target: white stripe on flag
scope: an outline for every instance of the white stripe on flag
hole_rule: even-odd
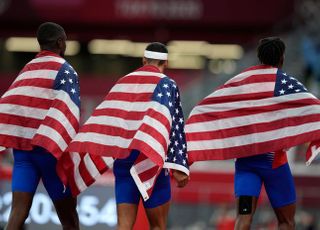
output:
[[[25,127],[15,125],[7,124],[1,124],[0,122],[0,134],[5,135],[13,136],[18,137],[20,137],[28,139],[32,139],[34,135],[37,130],[37,129]]]
[[[117,84],[110,90],[110,94],[112,92],[129,93],[137,93],[135,94],[144,93],[153,93],[155,88],[158,85],[154,84]]]
[[[79,167],[81,159],[79,153],[71,152],[70,155],[72,159],[72,161],[74,165],[74,178],[76,185],[79,190],[79,191],[83,191],[87,186],[84,181],[79,171]]]
[[[320,147],[318,147],[315,145],[311,147],[311,154],[310,158],[306,161],[306,166],[310,166],[310,165],[317,156],[319,155],[320,151]]]
[[[22,87],[17,87],[10,90],[3,94],[2,98],[6,98],[5,97],[14,95],[15,96],[17,95],[26,96],[43,99],[47,99],[52,100],[50,99],[54,98],[55,92],[55,90],[51,89],[38,87],[32,86],[20,86]]]
[[[122,128],[129,131],[133,130],[137,130],[141,125],[142,121],[140,120],[128,120],[120,118],[107,116],[91,116],[85,124],[87,125],[92,124],[106,125],[116,127]]]
[[[112,157],[102,157],[102,160],[106,163],[109,168],[113,168],[114,160]]]
[[[41,69],[43,70],[36,70],[26,71],[19,75],[14,82],[16,82],[22,80],[29,79],[33,79],[37,78],[44,79],[55,80],[56,76],[58,72],[59,71],[53,70],[45,70]]]
[[[101,145],[113,146],[117,146],[123,148],[128,148],[128,147],[132,140],[132,138],[130,139],[126,139],[119,136],[113,136],[101,134],[93,132],[88,132],[84,133],[78,133],[74,139],[73,141],[85,142],[89,142]]]
[[[131,167],[130,172],[131,175],[134,180],[143,199],[145,201],[149,199],[149,196],[147,192],[145,184],[140,180],[139,176],[134,167],[135,166]]]
[[[45,117],[48,110],[46,109],[42,109],[33,107],[29,107],[20,105],[8,104],[0,104],[0,113],[3,114],[16,115],[26,117],[33,118],[41,120]],[[19,111],[18,113],[16,112]]]
[[[66,149],[68,145],[67,144],[64,140],[63,138],[58,131],[48,126],[41,124],[38,130],[37,129],[37,134],[39,134],[45,136],[50,139],[57,144],[61,151],[64,152]]]
[[[143,112],[147,110],[147,109],[151,107],[150,103],[154,103],[152,102],[132,102],[113,100],[105,100],[107,101],[103,101],[97,108],[98,109],[118,109],[126,111],[130,111]]]
[[[92,160],[89,154],[86,154],[84,157],[84,163],[86,167],[86,168],[90,174],[92,178],[96,178],[96,177],[101,174],[100,173],[96,166]]]
[[[149,158],[146,158],[146,159],[134,165],[136,172],[139,174],[152,168],[157,165]]]

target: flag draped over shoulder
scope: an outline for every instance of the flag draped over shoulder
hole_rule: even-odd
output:
[[[54,53],[47,51],[42,51],[37,56],[24,67],[10,87],[0,100],[0,146],[24,150],[31,150],[35,146],[41,146],[56,157],[58,159],[57,170],[58,174],[65,184],[70,184],[76,196],[79,192],[75,183],[82,189],[86,188],[86,184],[91,184],[94,180],[94,176],[99,175],[110,167],[113,160],[107,159],[86,154],[77,154],[71,155],[65,151],[72,139],[77,133],[79,128],[80,106],[80,101],[79,80],[77,74],[71,66],[62,58]],[[73,168],[73,172],[66,172],[67,166]]]
[[[79,126],[79,109],[80,105],[78,76],[71,66],[62,58],[54,53],[47,51],[42,51],[22,69],[18,76],[4,95],[0,98],[0,146],[24,150],[32,150],[34,145],[43,147],[59,159],[78,130]]]
[[[94,111],[90,118],[87,120],[69,146],[68,150],[72,154],[87,154],[104,157],[111,161],[110,158],[124,158],[128,156],[133,149],[137,150],[141,152],[130,171],[144,199],[147,200],[151,193],[156,178],[162,168],[170,168],[179,170],[189,174],[186,150],[186,144],[184,130],[184,123],[180,100],[179,90],[175,82],[163,74],[154,66],[145,66],[120,79],[106,96],[104,100]],[[81,186],[79,183],[78,190]]]
[[[320,101],[314,96],[297,80],[279,69],[268,66],[261,65],[250,68],[229,80],[222,86],[201,101],[192,111],[187,121],[186,128],[186,134],[188,146],[189,161],[219,160],[243,157],[248,156],[286,149],[304,143],[312,141],[316,141],[320,139]],[[309,150],[309,157],[313,154]],[[316,142],[312,142],[311,146],[315,145]],[[313,148],[315,153],[316,147]]]

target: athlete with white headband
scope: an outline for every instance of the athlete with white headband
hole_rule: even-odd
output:
[[[121,128],[121,132],[117,134],[117,129],[113,129],[114,125],[104,124],[104,133],[111,133],[115,136],[125,137],[119,139],[115,145],[120,145],[119,149],[111,151],[104,149],[103,154],[118,152],[125,152],[122,157],[116,156],[113,169],[115,177],[115,191],[118,219],[118,230],[127,229],[132,229],[135,222],[140,199],[142,200],[151,229],[166,229],[167,219],[170,203],[171,195],[170,178],[168,168],[172,171],[173,178],[176,180],[178,187],[184,187],[189,179],[189,171],[184,130],[183,114],[181,106],[179,89],[175,82],[163,73],[168,64],[168,51],[165,45],[155,42],[148,45],[144,51],[143,66],[135,71],[119,79],[117,83],[106,97],[111,96],[114,101],[119,100],[124,106],[128,104],[131,108],[121,107],[119,113],[119,117],[122,123],[118,126],[129,128]],[[86,151],[87,144],[85,142],[79,150],[79,152]],[[89,154],[100,154],[98,148]],[[127,98],[130,103],[122,103]],[[137,126],[137,130],[133,130],[132,126]],[[115,94],[113,89],[117,89]]]

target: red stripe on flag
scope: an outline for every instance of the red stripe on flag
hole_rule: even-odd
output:
[[[247,84],[260,83],[275,82],[276,78],[276,75],[274,74],[260,74],[256,75],[253,75],[249,76],[246,78],[242,80],[233,82],[223,85],[224,86],[220,88],[223,88],[234,87],[243,85]]]
[[[92,184],[95,180],[90,174],[90,173],[85,164],[85,161],[83,160],[84,156],[84,154],[81,154],[81,160],[79,166],[79,171],[82,178],[86,185],[88,185]]]
[[[106,108],[104,109],[99,109],[95,110],[92,116],[108,116],[121,118],[125,119],[136,120],[140,120],[145,116],[145,112],[129,111],[118,109]]]
[[[159,170],[159,166],[157,165],[155,165],[155,166],[151,168],[140,173],[139,172],[139,177],[141,180],[142,181],[147,181],[151,179],[155,176],[156,176]]]
[[[81,128],[81,132],[95,132],[100,134],[114,136],[118,136],[126,139],[130,139],[133,138],[136,132],[132,130],[128,130],[118,127],[109,125],[93,124],[86,124]]]
[[[197,105],[212,105],[230,102],[235,102],[246,101],[257,100],[265,98],[272,97],[274,93],[272,92],[274,91],[269,91],[271,92],[266,92],[250,94],[231,95],[225,95],[217,97],[210,97],[206,98]]]
[[[6,124],[8,124],[20,126],[23,128],[38,128],[40,123],[42,120],[41,118],[41,120],[33,118],[25,117],[17,115],[7,114],[1,114],[0,112],[0,125],[1,123]]]
[[[121,92],[121,93],[116,92],[112,92],[110,93],[109,93],[106,99],[109,100],[114,100],[132,102],[149,102],[152,96],[152,93],[125,93]]]
[[[48,137],[40,134],[35,134],[34,138],[32,140],[31,144],[34,145],[42,147],[55,156],[55,158],[59,159],[61,156],[64,150],[60,149],[60,148],[56,142]]]
[[[51,89],[53,87],[54,81],[55,80],[49,79],[44,79],[36,78],[34,79],[26,79],[20,80],[16,82],[15,82],[10,86],[9,90],[19,87],[24,87],[28,86],[44,88]]]
[[[155,139],[156,139],[158,143],[159,143],[163,146],[167,146],[168,144],[162,133],[159,132],[156,127],[153,127],[149,125],[145,124],[144,124],[140,127],[140,131],[141,131],[148,134],[149,135]],[[169,130],[168,132],[168,137],[169,135]]]
[[[101,156],[91,155],[90,156],[90,157],[94,164],[97,168],[100,173],[101,174],[102,174],[108,170],[109,168],[108,166],[102,158]]]
[[[153,118],[157,120],[165,126],[168,132],[170,132],[171,127],[171,123],[165,115],[153,109],[150,109],[147,114]]]
[[[12,96],[8,96],[1,99],[1,104],[7,104],[5,103],[16,105],[26,106],[32,108],[45,109],[49,109],[51,104],[52,104],[52,100],[48,99],[32,97],[28,96],[18,95],[10,95]]]
[[[34,145],[30,144],[30,139],[19,137],[15,136],[7,135],[0,134],[0,138],[2,141],[2,145],[8,148],[12,148],[26,150],[32,150]]]

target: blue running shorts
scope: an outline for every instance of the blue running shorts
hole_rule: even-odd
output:
[[[135,161],[139,154],[139,151],[133,150],[127,158],[123,159],[119,159],[115,160],[113,169],[115,177],[115,189],[116,203],[118,204],[122,203],[137,204],[139,203],[141,196],[139,191],[130,173],[130,169]],[[166,169],[162,169],[161,173],[159,175],[156,180],[155,187],[154,185],[153,191],[150,197],[147,201],[143,202],[145,208],[154,208],[164,204],[170,200],[171,196],[170,177]]]
[[[275,169],[263,167],[258,167],[249,163],[248,161],[247,165],[244,161],[238,161],[237,159],[235,167],[235,193],[236,197],[243,196],[252,196],[259,197],[262,185],[264,182],[265,189],[271,204],[273,208],[277,208],[285,206],[296,202],[296,196],[294,182],[288,163],[285,164]]]
[[[37,147],[30,151],[17,150],[13,149],[14,163],[12,178],[12,191],[17,191],[24,192],[35,193],[40,180],[41,179],[51,199],[54,201],[66,198],[72,196],[69,188],[65,189],[64,185],[58,176],[56,172],[56,167],[57,161],[55,157],[44,149],[39,147]]]

